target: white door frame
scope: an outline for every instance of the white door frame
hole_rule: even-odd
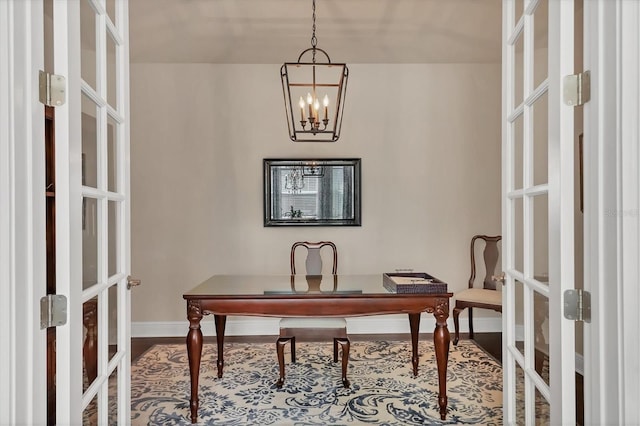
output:
[[[638,424],[640,420],[640,363],[637,355],[640,350],[640,293],[638,284],[640,271],[640,222],[639,199],[640,177],[639,172],[640,156],[638,147],[640,131],[639,121],[640,115],[638,75],[640,71],[640,2],[616,0],[612,1],[584,1],[584,40],[585,52],[584,69],[591,71],[591,101],[584,106],[584,156],[585,174],[584,179],[585,213],[584,217],[585,289],[591,292],[592,308],[592,322],[584,326],[585,334],[585,424]]]
[[[43,40],[43,0],[0,0],[0,125],[0,279],[2,294],[0,298],[0,396],[0,424],[46,424],[46,330],[40,330],[39,313],[39,300],[46,292],[45,197],[44,106],[38,100],[38,70],[44,69]]]
[[[640,141],[640,2],[620,2],[619,19],[619,45],[617,51],[624,53],[620,60],[619,113],[620,126],[617,140],[621,146],[620,164],[621,206],[620,224],[618,236],[621,248],[620,274],[623,284],[622,293],[618,298],[622,311],[617,329],[621,340],[621,380],[619,387],[621,396],[619,407],[621,424],[640,424],[640,357],[640,285],[640,150],[638,145]]]

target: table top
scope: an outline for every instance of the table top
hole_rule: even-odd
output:
[[[351,275],[308,275],[299,274],[295,275],[214,275],[183,295],[184,299],[254,298],[333,298],[390,297],[451,297],[452,293],[436,294],[397,294],[389,291],[383,285],[383,274]]]

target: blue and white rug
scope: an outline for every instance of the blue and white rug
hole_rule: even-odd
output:
[[[215,344],[205,344],[201,363],[198,424],[245,425],[349,425],[368,424],[381,425],[502,424],[502,367],[472,341],[461,341],[457,347],[451,346],[448,367],[448,410],[446,422],[440,420],[437,401],[438,385],[435,355],[432,341],[420,341],[420,365],[418,377],[412,375],[410,342],[392,341],[352,342],[348,372],[351,388],[342,387],[340,363],[332,363],[332,342],[312,343],[299,342],[296,348],[297,362],[291,365],[289,353],[285,354],[286,364],[286,381],[280,390],[275,384],[279,376],[275,340],[273,344],[258,344],[230,343],[225,345],[225,365],[223,379],[217,379]],[[132,425],[190,425],[189,396],[190,383],[186,345],[156,345],[132,365]]]

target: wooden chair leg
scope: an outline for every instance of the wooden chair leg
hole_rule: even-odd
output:
[[[336,363],[337,363],[338,359],[338,342],[339,338],[334,338],[333,341],[333,362]]]
[[[347,377],[347,370],[349,358],[350,346],[350,342],[348,338],[336,338],[335,340],[341,345],[342,353],[342,382],[344,387],[347,388],[351,385]]]
[[[287,342],[291,340],[291,338],[283,337],[285,338],[278,338],[276,345],[277,355],[279,366],[279,371],[280,375],[276,385],[280,389],[283,385],[285,376],[284,357],[284,347]]]
[[[472,339],[474,338],[473,323],[473,308],[469,307],[468,309],[469,327],[469,338]]]
[[[546,356],[543,352],[537,349],[535,349],[534,361],[535,371],[542,377],[543,370],[545,358]]]
[[[292,363],[295,363],[296,361],[296,348],[295,350],[296,344],[296,340],[295,336],[290,338],[291,344],[291,357]]]
[[[461,308],[455,307],[453,311],[453,316],[455,332],[453,343],[455,347],[458,343],[459,339],[459,316],[460,312],[465,308]]]

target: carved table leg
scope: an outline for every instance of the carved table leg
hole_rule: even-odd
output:
[[[418,351],[419,321],[420,323],[420,313],[409,313],[409,318],[411,335],[412,351],[412,361],[413,371],[414,377],[417,377],[418,371],[419,356]]]
[[[192,423],[196,423],[199,403],[198,394],[199,370],[202,352],[203,340],[200,323],[203,316],[198,302],[190,300],[187,303],[187,315],[190,325],[188,334],[186,340],[190,374],[191,385],[190,404],[190,414]]]
[[[223,374],[224,358],[223,352],[224,342],[224,336],[226,324],[226,315],[214,315],[216,330],[217,348],[218,354],[217,365],[218,373],[217,377],[221,379]]]
[[[436,319],[436,326],[434,332],[434,343],[438,370],[439,386],[439,393],[438,400],[441,420],[445,420],[446,416],[448,399],[446,393],[447,368],[450,340],[450,334],[447,327],[447,321],[449,309],[448,299],[439,299],[436,304],[437,305],[434,311],[434,316]]]

